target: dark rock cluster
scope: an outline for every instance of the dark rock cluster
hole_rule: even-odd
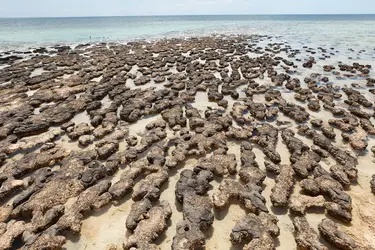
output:
[[[179,171],[179,179],[175,187],[175,198],[182,207],[183,220],[177,223],[171,249],[197,249],[205,246],[207,234],[215,219],[215,211],[228,207],[233,199],[238,200],[246,211],[246,216],[240,218],[228,236],[233,244],[245,244],[244,249],[275,249],[280,232],[277,216],[272,214],[273,209],[289,209],[294,227],[296,245],[302,249],[329,249],[320,240],[317,232],[309,224],[305,216],[312,207],[322,208],[330,216],[345,224],[352,222],[353,199],[349,194],[349,187],[358,180],[358,154],[365,154],[375,130],[373,105],[374,81],[370,76],[371,66],[357,63],[319,66],[319,56],[325,49],[303,48],[312,57],[302,60],[297,58],[302,52],[286,43],[270,43],[263,48],[257,44],[272,37],[250,36],[169,39],[152,42],[138,41],[125,44],[99,44],[90,46],[43,48],[34,50],[30,56],[22,60],[17,56],[1,57],[0,64],[10,64],[0,71],[0,249],[62,249],[71,233],[80,234],[84,216],[89,216],[92,211],[123,202],[127,194],[134,202],[124,222],[131,235],[124,238],[123,249],[160,249],[155,241],[168,227],[174,201],[159,201],[164,185],[169,182],[172,171]],[[317,228],[321,235],[329,244],[341,249],[358,249],[358,244],[331,219],[323,219]],[[367,80],[366,87],[334,85],[334,79],[350,79],[354,77]],[[271,176],[276,180],[270,195],[271,204],[266,203],[264,180]],[[193,158],[198,159],[192,169],[183,169],[187,160]],[[238,147],[240,158],[230,151],[230,141]],[[312,74],[303,79],[297,73],[300,68]],[[371,191],[375,193],[375,174],[370,181]],[[264,168],[257,159],[259,154],[265,157]],[[213,181],[220,183],[210,196]],[[282,154],[279,147],[285,147],[290,155]],[[293,194],[298,186],[302,189],[299,194]],[[328,159],[336,162],[327,168]],[[32,73],[41,69],[43,73],[36,75]],[[131,133],[138,128],[143,132]],[[288,54],[284,59],[281,52]]]

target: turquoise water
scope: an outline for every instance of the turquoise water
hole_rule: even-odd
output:
[[[175,16],[105,17],[44,18],[0,19],[0,51],[13,50],[23,50],[31,47],[46,46],[56,44],[73,44],[91,42],[114,41],[128,41],[138,39],[145,39],[149,40],[161,38],[199,36],[218,34],[263,34],[283,37],[289,41],[305,43],[323,43],[328,40],[337,43],[347,43],[369,47],[375,47],[375,15],[239,15],[233,16]]]

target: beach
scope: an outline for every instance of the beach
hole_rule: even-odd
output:
[[[0,249],[175,249],[281,249],[375,249],[375,170],[374,163],[375,143],[374,102],[375,88],[373,35],[359,39],[341,40],[347,33],[338,31],[331,37],[320,34],[315,41],[312,30],[302,40],[302,27],[298,32],[285,35],[221,34],[186,37],[182,36],[130,41],[100,41],[39,47],[1,52],[0,61]]]

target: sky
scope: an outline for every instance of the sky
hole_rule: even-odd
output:
[[[375,14],[375,0],[0,0],[0,17],[41,17],[82,16],[116,16],[139,15],[176,15],[229,14]]]

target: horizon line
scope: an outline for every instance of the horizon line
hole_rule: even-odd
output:
[[[325,15],[327,16],[350,15],[375,15],[375,13],[325,13],[327,14],[321,13],[299,13],[277,14],[266,14],[262,13],[264,14],[178,14],[174,15],[168,14],[143,15],[106,15],[100,16],[102,15],[84,16],[18,16],[0,17],[0,19],[20,19],[43,18],[87,18],[108,17],[165,17],[188,16],[321,16]]]

